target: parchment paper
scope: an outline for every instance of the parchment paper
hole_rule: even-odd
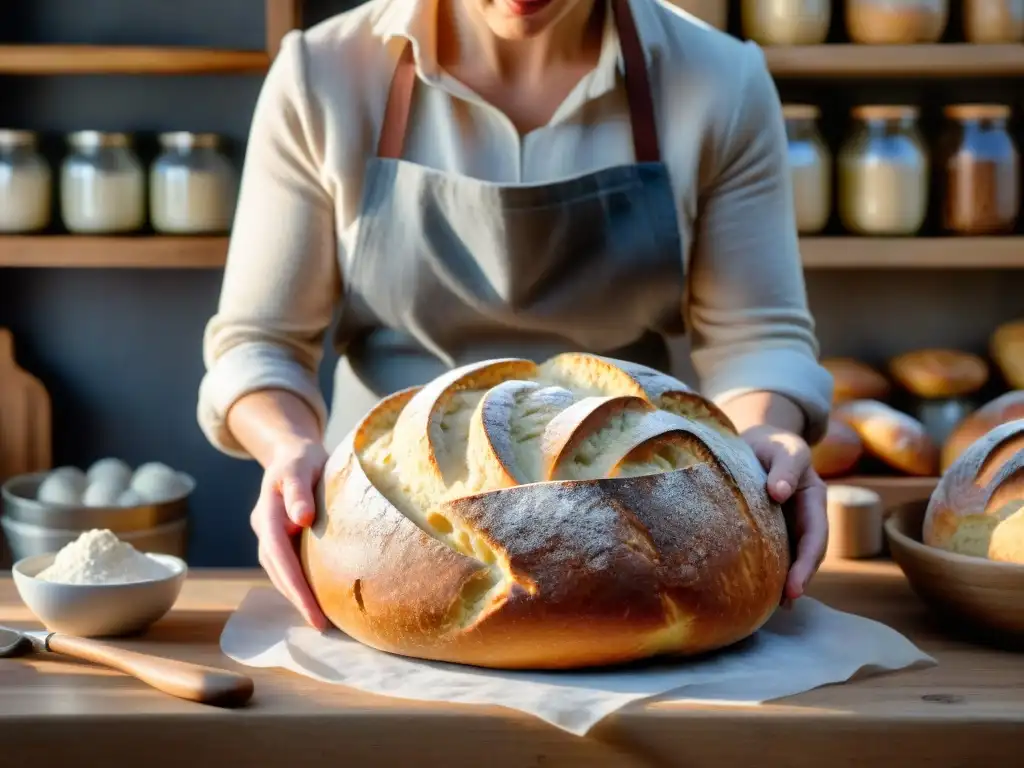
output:
[[[899,633],[875,621],[834,610],[810,598],[799,599],[791,611],[780,611],[752,638],[727,650],[695,660],[676,660],[637,668],[566,673],[504,672],[408,659],[367,648],[334,629],[323,635],[308,627],[290,604],[273,589],[252,589],[226,625],[220,640],[221,650],[236,662],[253,667],[286,669],[325,682],[345,685],[362,691],[401,698],[504,706],[528,713],[580,736],[609,714],[633,702],[654,697],[676,701],[694,701],[744,705],[755,704],[850,679],[855,673],[868,674],[937,663]]]

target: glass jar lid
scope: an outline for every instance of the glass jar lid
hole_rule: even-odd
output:
[[[29,130],[0,128],[0,148],[8,149],[21,148],[31,148],[36,146],[37,142],[37,134]]]
[[[106,132],[94,130],[80,130],[67,135],[67,143],[75,149],[95,149],[101,147],[128,147],[131,142],[128,134],[120,132]]]
[[[795,103],[791,104],[783,104],[782,109],[784,118],[788,120],[815,120],[819,118],[821,114],[821,110],[818,106],[809,104],[800,104]]]
[[[219,147],[221,143],[221,137],[214,133],[195,133],[182,131],[159,133],[158,140],[161,146],[165,149],[186,150],[196,148],[208,148],[213,149]]]
[[[895,121],[916,120],[919,114],[919,108],[911,105],[861,105],[851,108],[851,114],[854,118],[867,121]]]
[[[966,103],[949,105],[944,108],[944,113],[947,118],[958,120],[1004,120],[1009,119],[1011,112],[1010,106],[1005,104]]]

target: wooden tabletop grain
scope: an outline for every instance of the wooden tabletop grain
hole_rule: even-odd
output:
[[[848,766],[978,766],[1014,764],[1024,746],[1024,656],[958,641],[932,620],[892,563],[828,562],[814,584],[813,595],[834,607],[880,620],[907,635],[940,662],[935,668],[898,673],[824,688],[754,708],[691,706],[658,703],[633,707],[611,716],[583,739],[565,733],[523,714],[499,708],[423,703],[374,696],[279,671],[239,668],[254,677],[257,691],[250,707],[233,711],[204,707],[160,694],[130,678],[84,664],[43,657],[0,660],[0,766],[139,765],[145,768],[228,768],[232,766],[449,766],[481,768],[587,766],[591,768],[678,765],[682,766],[818,768]],[[218,652],[218,636],[229,614],[252,586],[266,584],[254,571],[196,571],[191,574],[175,610],[143,637],[123,644],[159,654],[225,667],[236,666]],[[32,620],[5,573],[0,579],[0,625],[32,628]]]

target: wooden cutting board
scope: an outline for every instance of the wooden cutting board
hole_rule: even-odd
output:
[[[0,483],[13,475],[50,469],[52,464],[52,417],[50,396],[40,381],[17,365],[14,355],[13,335],[8,329],[0,328]]]

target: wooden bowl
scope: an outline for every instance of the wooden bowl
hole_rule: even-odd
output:
[[[886,517],[884,528],[892,557],[906,576],[913,590],[935,613],[950,630],[973,638],[1005,647],[1024,648],[1024,566],[951,553],[922,543],[921,534],[927,501],[916,501],[893,508]]]

